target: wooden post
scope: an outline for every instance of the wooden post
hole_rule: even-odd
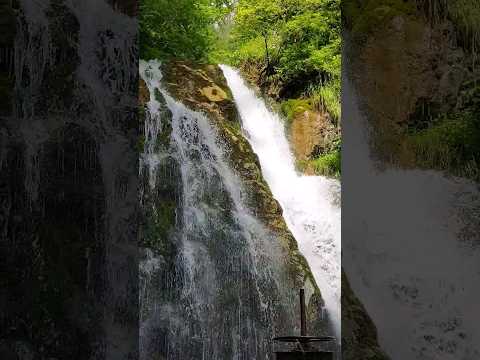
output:
[[[307,336],[306,316],[305,301],[305,291],[304,289],[300,289],[300,301],[301,321],[301,336]]]

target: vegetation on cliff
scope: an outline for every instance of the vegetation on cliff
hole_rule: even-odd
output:
[[[234,9],[233,22],[225,26],[228,41],[220,43],[213,56],[240,68],[248,78],[262,89],[267,95],[280,102],[288,124],[299,121],[309,116],[305,111],[320,113],[322,117],[317,117],[318,121],[334,124],[338,128],[340,124],[340,71],[341,61],[340,50],[341,46],[340,31],[340,2],[336,0],[314,0],[266,1],[240,0]],[[331,176],[340,174],[339,161],[329,161],[334,158],[339,160],[340,148],[330,149],[321,146],[322,150],[306,154],[309,159],[297,158],[300,170],[307,168],[313,169],[316,174]],[[334,140],[339,145],[339,136]]]
[[[343,2],[343,20],[345,28],[351,36],[355,47],[349,57],[353,59],[357,86],[365,97],[375,129],[374,145],[377,155],[387,161],[403,167],[443,170],[453,175],[479,180],[480,144],[480,90],[477,79],[480,75],[476,50],[480,44],[478,20],[479,10],[474,1],[468,0],[445,1],[441,0],[393,0],[385,1],[371,0],[364,2],[350,0]]]
[[[329,0],[315,0],[303,1],[297,0],[283,1],[277,0],[273,1],[263,0],[258,1],[248,0],[240,0],[236,6],[230,32],[230,41],[226,52],[223,57],[234,65],[241,66],[248,61],[258,65],[267,82],[276,82],[280,87],[280,97],[291,95],[300,95],[309,91],[309,86],[330,86],[340,76],[340,24],[339,1]]]
[[[292,104],[292,100],[307,101],[311,104],[310,110],[322,114],[321,121],[340,126],[340,0],[237,0],[180,0],[173,3],[165,0],[142,0],[140,14],[140,50],[142,59],[180,59],[208,63],[227,63],[241,69],[247,78],[268,96],[281,103]],[[321,164],[333,158],[339,158],[340,151],[336,149],[331,152],[318,152],[310,154],[309,162]],[[315,173],[326,175],[339,174],[338,161],[329,162],[329,167],[336,167],[331,171],[322,166],[309,167],[316,169]],[[287,116],[290,121],[299,121],[295,118]]]

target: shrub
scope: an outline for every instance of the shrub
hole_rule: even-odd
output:
[[[313,108],[321,111],[325,111],[329,113],[333,120],[338,123],[340,119],[341,115],[340,90],[340,81],[330,81],[326,83],[327,84],[314,86],[309,89],[308,93],[311,99]]]
[[[341,153],[338,149],[323,155],[311,161],[311,164],[315,172],[315,174],[320,175],[327,176],[340,177],[341,171]]]
[[[290,99],[282,102],[281,107],[282,113],[285,115],[290,123],[297,115],[309,110],[312,110],[312,103],[310,99]]]
[[[474,112],[467,111],[462,113],[446,116],[438,120],[428,128],[408,134],[406,138],[406,145],[413,152],[415,159],[417,165],[426,168],[431,168],[449,171],[455,175],[471,177],[478,176],[478,164],[480,160],[480,120]]]

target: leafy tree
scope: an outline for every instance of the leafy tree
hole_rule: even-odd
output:
[[[171,57],[198,60],[205,58],[213,42],[214,32],[213,25],[217,17],[217,12],[212,10],[213,8],[209,0],[141,0],[139,21],[140,25],[140,54],[143,59],[158,58],[162,59]],[[220,5],[224,1],[216,1]]]
[[[231,45],[232,55],[229,60],[236,65],[250,61],[259,63],[263,61],[264,70],[267,75],[274,75],[285,84],[300,79],[315,77],[322,83],[340,77],[340,7],[339,0],[239,0],[235,10],[234,24],[231,36]]]

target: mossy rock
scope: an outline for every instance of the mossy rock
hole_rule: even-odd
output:
[[[226,92],[216,85],[211,86],[205,87],[200,90],[201,94],[205,96],[209,101],[214,102],[220,102],[228,99],[228,95]]]
[[[205,112],[219,120],[234,122],[238,122],[239,116],[233,100],[232,102],[233,97],[224,77],[223,73],[218,66],[181,61],[171,61],[162,66],[164,77],[162,81],[169,92],[177,99],[194,110]]]
[[[168,239],[172,231],[175,227],[176,221],[176,217],[177,205],[175,201],[169,201],[163,200],[148,210],[146,216],[146,223],[144,227],[144,235],[140,245],[152,249],[155,253],[160,255],[166,259],[170,259],[172,254],[174,253],[174,248],[172,243]]]
[[[139,237],[139,246],[150,249],[153,253],[160,257],[167,263],[171,263],[175,261],[177,249],[175,242],[175,232],[179,225],[179,219],[177,215],[182,206],[179,200],[180,196],[180,190],[176,182],[178,174],[172,158],[169,163],[163,165],[159,171],[170,171],[173,175],[169,178],[165,178],[162,184],[157,184],[157,187],[151,193],[145,194],[142,200],[143,205],[142,209],[143,213],[143,224],[141,227],[141,233]]]
[[[162,150],[166,151],[170,146],[170,141],[172,130],[172,114],[166,103],[166,101],[163,96],[158,89],[155,89],[155,96],[158,102],[160,103],[159,114],[162,120],[162,126],[159,132],[156,143],[156,150],[158,151]]]

